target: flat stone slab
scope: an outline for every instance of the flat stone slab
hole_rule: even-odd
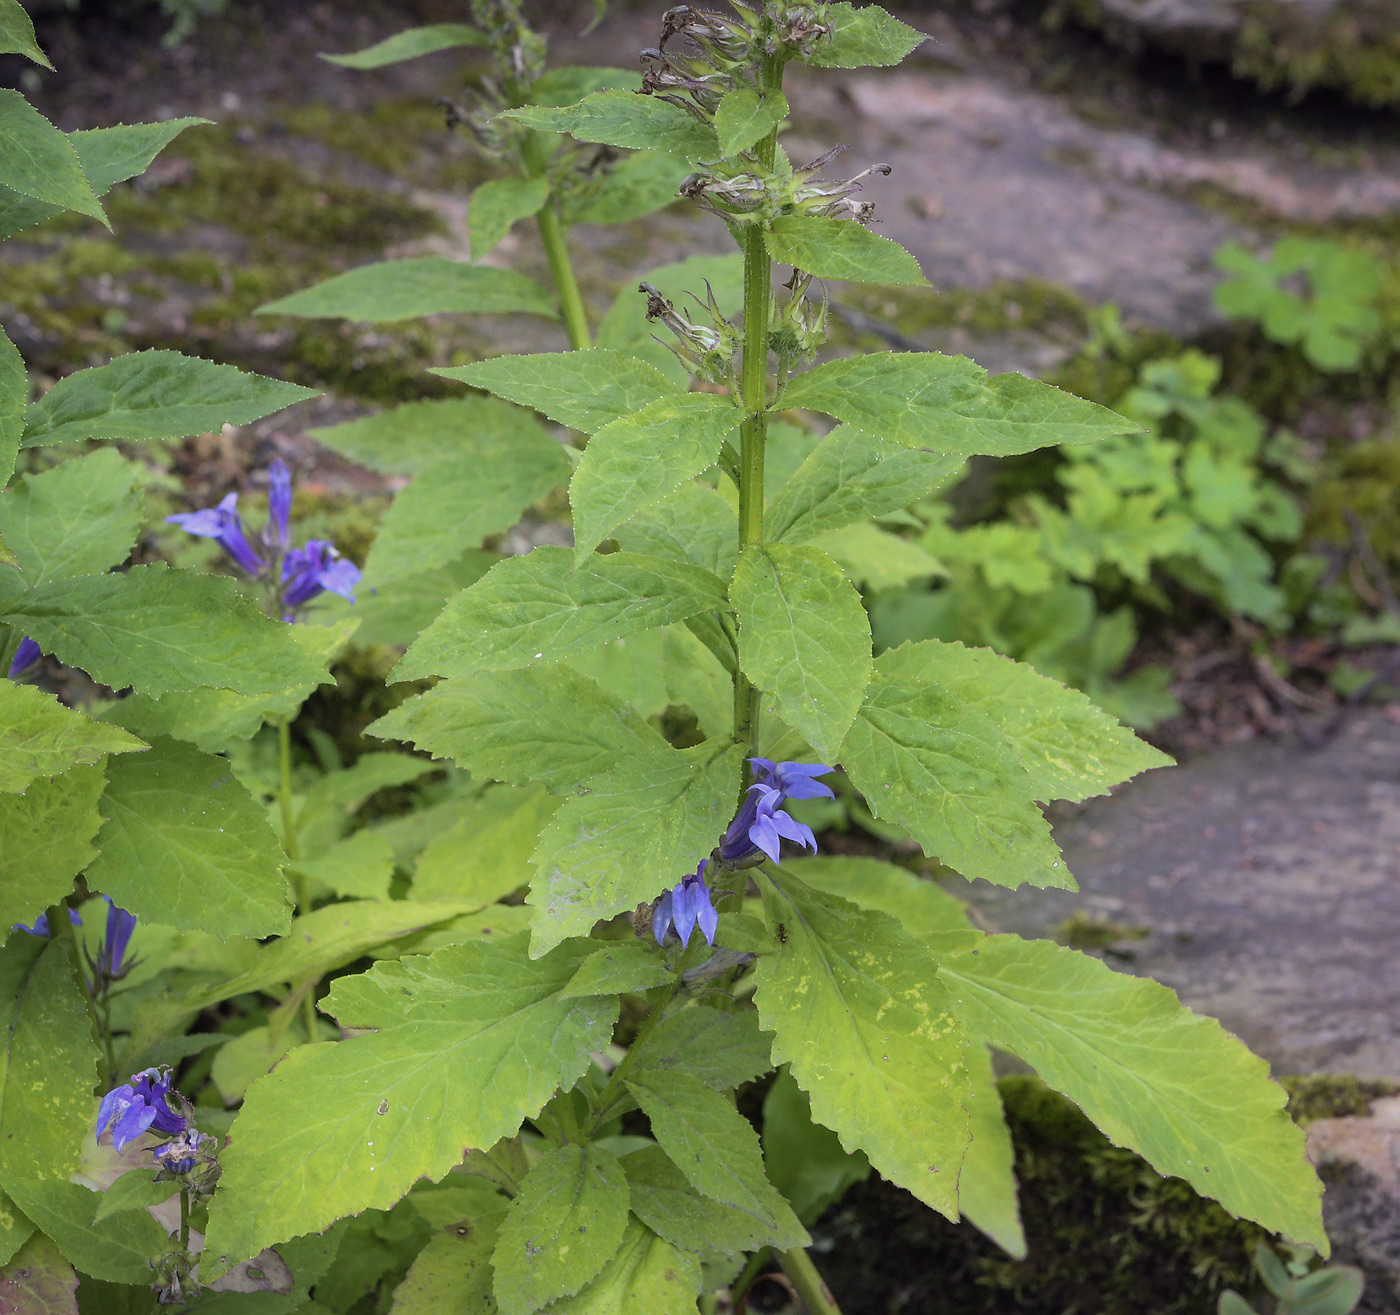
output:
[[[979,882],[970,891],[975,906],[999,929],[1043,937],[1076,911],[1098,919],[1148,928],[1146,940],[1115,945],[1114,966],[1152,977],[1176,989],[1187,1004],[1219,1019],[1282,1073],[1336,1072],[1400,1081],[1400,718],[1371,709],[1318,751],[1293,742],[1251,742],[1172,769],[1158,770],[1106,797],[1058,814],[1055,830],[1081,893],[1001,889]]]

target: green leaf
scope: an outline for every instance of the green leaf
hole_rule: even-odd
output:
[[[599,1276],[579,1294],[547,1308],[543,1315],[693,1315],[701,1285],[700,1258],[659,1238],[636,1219],[629,1219],[620,1249]]]
[[[896,679],[929,680],[940,685],[960,701],[985,713],[1012,744],[1033,782],[1036,798],[1045,801],[1062,798],[1077,801],[1108,792],[1110,787],[1148,769],[1172,765],[1172,759],[1141,740],[1083,694],[991,650],[933,640],[888,650],[876,663],[877,670]]]
[[[488,44],[488,37],[476,28],[464,24],[441,23],[410,28],[356,52],[344,54],[321,53],[319,57],[333,64],[357,70],[371,70],[447,49],[465,46],[483,47]]]
[[[506,436],[480,430],[461,435],[451,456],[425,466],[396,497],[380,523],[364,572],[367,588],[383,586],[414,574],[448,565],[487,536],[506,530],[517,522],[524,510],[569,478],[570,464],[563,448],[535,425],[529,439],[520,433]]]
[[[848,1188],[868,1178],[872,1167],[863,1152],[846,1153],[834,1131],[812,1121],[809,1100],[787,1069],[781,1070],[764,1099],[762,1138],[766,1172],[804,1223],[810,1225],[831,1205],[840,1200]]]
[[[879,1173],[956,1222],[958,1177],[969,1138],[966,1104],[971,1091],[962,1058],[966,1037],[953,1012],[953,998],[939,981],[933,959],[893,919],[810,889],[785,874],[760,879],[768,925],[778,930],[779,950],[759,957],[755,998],[762,1024],[774,1032],[773,1061],[789,1063],[799,1085],[810,1094],[813,1119],[837,1132],[847,1151],[863,1150]]]
[[[489,1217],[455,1222],[430,1240],[418,1254],[393,1294],[392,1315],[496,1315],[490,1257],[497,1234],[497,1221]],[[306,1315],[314,1308],[302,1307]]]
[[[602,347],[556,354],[501,356],[470,365],[429,371],[530,407],[569,427],[589,434],[676,391],[669,382],[650,365],[617,351]]]
[[[533,870],[529,862],[545,826],[561,802],[540,789],[528,790],[499,786],[486,792],[458,822],[431,842],[419,858],[413,881],[413,898],[430,900],[459,899],[491,904],[530,882]]]
[[[898,243],[873,233],[858,222],[814,215],[789,215],[777,218],[765,233],[765,245],[773,260],[790,265],[821,278],[893,285],[928,286],[916,259]]]
[[[18,0],[0,0],[0,53],[11,53],[20,54],[43,67],[53,70],[53,66],[37,43],[32,20]]]
[[[645,217],[677,200],[679,187],[691,170],[689,163],[682,158],[659,151],[636,151],[613,163],[595,179],[587,180],[581,190],[569,194],[563,199],[562,218],[566,226],[580,223],[621,224]]]
[[[387,838],[365,829],[336,842],[313,857],[300,857],[289,863],[289,870],[302,875],[339,896],[363,899],[387,899],[395,867],[393,848]]]
[[[596,432],[585,450],[570,483],[578,561],[585,560],[611,531],[642,509],[649,507],[715,463],[724,438],[738,428],[743,415],[729,398],[707,393],[691,393],[659,398],[636,413],[611,422]]]
[[[496,1296],[501,1315],[529,1315],[556,1298],[572,1295],[599,1274],[621,1245],[628,1218],[628,1184],[618,1159],[602,1147],[572,1144],[546,1151],[526,1176],[502,1224],[491,1260],[496,1277]]]
[[[446,947],[429,956],[381,963],[363,975],[339,978],[322,1006],[346,1027],[379,1029],[346,1041],[300,1047],[251,1087],[222,1158],[223,1176],[211,1207],[206,1255],[216,1273],[286,1236],[323,1229],[340,1216],[393,1205],[419,1177],[438,1178],[460,1162],[465,1147],[492,1145],[538,1112],[557,1089],[570,1087],[589,1065],[589,1053],[607,1046],[618,1013],[616,998],[559,998],[590,946],[567,946],[540,960],[527,957],[525,936]]]
[[[288,406],[319,395],[316,391],[169,350],[129,353],[104,366],[77,372],[61,380],[28,409],[24,447],[100,439],[148,440],[175,439],[218,430],[225,424],[245,425]]]
[[[281,870],[286,859],[263,811],[233,774],[226,760],[205,754],[177,740],[161,739],[145,754],[109,761],[107,789],[100,804],[105,823],[99,838],[100,856],[88,866],[89,883],[140,918],[186,930],[208,931],[226,940],[230,934],[260,937],[285,933],[290,924],[290,891]]]
[[[592,93],[576,104],[565,108],[529,106],[504,112],[502,116],[538,130],[569,133],[578,140],[624,148],[659,150],[691,160],[714,159],[719,155],[717,135],[686,110],[660,98],[620,89]]]
[[[35,1231],[35,1226],[27,1219],[4,1193],[0,1191],[0,1265],[8,1264],[24,1243]]]
[[[826,532],[812,541],[812,546],[836,561],[853,584],[862,589],[876,591],[894,589],[914,581],[948,574],[946,568],[917,541],[886,531],[867,521]]]
[[[395,581],[393,587],[378,593],[359,592],[355,605],[333,594],[322,594],[311,614],[320,619],[343,617],[340,624],[352,626],[358,642],[405,648],[442,610],[448,600],[482,577],[499,558],[492,552],[471,550],[438,570],[415,573]]]
[[[329,773],[321,777],[306,793],[296,816],[295,826],[302,845],[309,853],[330,844],[349,829],[353,815],[376,791],[388,787],[407,784],[434,770],[431,763],[406,753],[383,752],[362,754],[350,768]]]
[[[823,759],[834,760],[842,740],[858,711],[871,669],[869,622],[859,597],[837,565],[817,549],[770,544],[744,549],[730,591],[739,624],[739,658],[741,667],[758,688],[771,695],[775,713],[807,739]]]
[[[678,751],[670,748],[632,757],[571,795],[546,828],[533,859],[539,873],[526,902],[536,910],[531,953],[541,954],[571,935],[586,935],[595,922],[652,899],[693,870],[715,845],[731,818],[738,793],[742,749],[721,739]]]
[[[0,1271],[0,1309],[24,1315],[78,1315],[77,1295],[78,1276],[54,1243],[46,1236],[40,1234],[27,1241],[10,1264]],[[4,20],[4,11],[0,9],[0,21]],[[18,8],[14,0],[6,1]]]
[[[1060,857],[1044,817],[1032,801],[1034,786],[1014,747],[985,713],[933,684],[887,676],[877,668],[861,708],[841,748],[840,761],[876,816],[908,830],[926,851],[970,879],[980,878],[1013,887],[1024,883],[1074,889],[1073,880]]]
[[[1005,1117],[989,1049],[979,1041],[970,1037],[964,1055],[973,1093],[968,1103],[971,1137],[959,1183],[959,1203],[963,1216],[1016,1260],[1025,1259],[1028,1250],[1021,1220],[1014,1167],[1015,1151]]]
[[[780,90],[761,95],[747,84],[741,83],[732,90],[724,94],[715,111],[714,120],[721,156],[727,158],[746,150],[773,131],[788,115],[788,102]]]
[[[778,1247],[805,1246],[809,1240],[799,1221],[765,1174],[757,1135],[727,1097],[685,1072],[635,1071],[626,1080],[627,1088],[647,1116],[658,1143],[697,1192],[744,1214],[755,1228],[771,1235]]]
[[[157,1182],[145,1165],[123,1173],[104,1191],[97,1196],[95,1222],[99,1223],[112,1215],[132,1210],[144,1210],[152,1206],[158,1206],[179,1193],[179,1184],[170,1180]]]
[[[668,704],[678,707],[688,707],[695,713],[701,732],[708,737],[732,734],[733,702],[732,676],[705,644],[683,625],[662,631],[662,671]]]
[[[19,92],[0,88],[0,184],[27,197],[94,218],[110,228],[100,204],[83,172],[77,153],[68,137],[31,106]]]
[[[990,377],[970,359],[931,352],[907,353],[885,352],[831,361],[790,380],[781,404],[823,411],[871,434],[908,447],[962,455],[1011,455],[1047,446],[1085,443],[1138,431],[1139,426],[1104,408],[1014,372]]]
[[[906,508],[942,487],[962,466],[961,459],[901,446],[842,424],[824,438],[772,500],[764,518],[767,538],[798,545],[839,528]]]
[[[632,91],[640,90],[641,74],[636,70],[593,65],[567,65],[548,69],[530,86],[527,104],[563,107],[572,106],[585,96],[594,92],[614,88]]]
[[[875,5],[854,6],[841,0],[827,7],[828,20],[834,28],[830,39],[816,44],[805,56],[805,62],[821,67],[834,68],[884,67],[896,65],[928,38]]]
[[[663,748],[663,740],[631,709],[604,693],[594,682],[562,666],[540,666],[512,672],[484,673],[447,680],[424,694],[406,701],[366,731],[379,738],[407,740],[438,757],[449,757],[475,775],[523,785],[538,781],[550,788],[570,786],[608,770],[626,758]]]
[[[726,607],[724,583],[701,569],[635,554],[617,553],[593,559],[574,570],[570,550],[548,546],[500,562],[483,579],[457,596],[408,651],[395,673],[396,680],[471,674],[481,670],[506,670],[566,659],[624,636],[660,627],[699,613]]]
[[[116,690],[130,685],[153,696],[207,685],[249,695],[276,693],[292,685],[321,682],[325,671],[289,633],[292,628],[269,618],[241,593],[234,579],[169,568],[160,563],[135,567],[125,574],[55,580],[15,597],[0,597],[0,620],[33,637],[44,649]]]
[[[340,318],[373,323],[388,323],[435,314],[531,313],[555,319],[554,299],[538,283],[513,271],[473,265],[440,257],[419,257],[364,265],[257,309],[257,315],[281,314],[310,318]]]
[[[100,766],[78,766],[52,780],[34,780],[22,794],[0,794],[0,928],[8,929],[17,924],[31,925],[39,915],[71,892],[74,878],[97,853],[91,843],[103,821],[97,805],[106,781]]]
[[[0,792],[22,792],[34,779],[60,776],[76,764],[94,765],[110,754],[130,753],[145,748],[142,742],[118,727],[105,725],[59,703],[55,697],[34,686],[22,685],[0,680]]]
[[[634,940],[609,944],[597,950],[585,960],[562,994],[566,997],[628,993],[638,993],[657,986],[669,985],[675,978],[663,959],[659,947]]]
[[[613,536],[625,550],[692,564],[726,580],[732,578],[738,557],[738,520],[735,511],[719,492],[702,484],[688,483],[654,505],[638,510]]]
[[[546,177],[520,177],[516,176],[488,181],[478,186],[471,196],[469,208],[469,232],[471,260],[480,261],[505,237],[514,223],[537,213],[546,203],[550,194],[550,184]]]
[[[28,376],[22,357],[7,335],[0,328],[0,490],[4,489],[11,476],[23,433],[25,411],[28,395]],[[3,536],[0,536],[0,560],[4,560]]]
[[[0,534],[20,561],[24,584],[34,587],[53,579],[101,573],[127,560],[142,521],[142,495],[132,489],[137,470],[113,449],[102,449],[63,463],[43,473],[26,475],[0,499]]]
[[[640,1066],[652,1071],[663,1072],[677,1068],[716,1090],[730,1091],[768,1072],[773,1066],[770,1056],[772,1035],[759,1029],[757,1015],[752,1012],[734,1013],[706,1007],[691,1007],[671,1013],[650,1033],[639,1056]]]
[[[1150,980],[1113,973],[1101,960],[1050,943],[999,935],[940,969],[969,1028],[989,1043],[1017,1055],[1078,1104],[1111,1141],[1140,1153],[1162,1174],[1180,1177],[1233,1213],[1328,1253],[1320,1212],[1321,1185],[1305,1156],[1303,1131],[1285,1113],[1286,1093],[1269,1078],[1268,1065],[1217,1024],[1182,1007],[1174,992]]]

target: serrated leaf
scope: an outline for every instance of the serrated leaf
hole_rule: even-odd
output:
[[[852,584],[863,590],[880,591],[898,588],[911,582],[948,574],[947,569],[916,540],[893,534],[867,521],[830,531],[816,537],[811,546],[828,555],[842,567]]]
[[[804,1224],[813,1224],[829,1206],[838,1201],[850,1187],[868,1178],[872,1170],[868,1158],[861,1152],[847,1153],[834,1131],[812,1121],[809,1099],[787,1069],[782,1069],[769,1088],[763,1103],[762,1144],[767,1175],[789,1201]]]
[[[767,538],[798,545],[833,530],[902,509],[934,492],[961,468],[961,458],[908,448],[842,424],[823,439],[771,501],[764,518]]]
[[[755,1228],[771,1234],[780,1248],[806,1245],[809,1239],[790,1207],[765,1176],[757,1135],[728,1099],[688,1073],[678,1071],[636,1070],[625,1080],[628,1090],[647,1116],[658,1143],[696,1191],[749,1217]]]
[[[339,840],[313,857],[300,857],[289,863],[289,872],[303,876],[341,897],[387,900],[395,867],[394,850],[388,840],[372,831],[363,830]]]
[[[804,61],[819,67],[836,68],[886,67],[899,63],[928,38],[876,5],[855,6],[840,0],[826,9],[833,30],[829,40],[816,43],[804,56]]]
[[[309,318],[339,318],[372,323],[389,323],[435,314],[529,313],[556,319],[554,300],[538,283],[514,271],[468,264],[439,257],[418,257],[374,263],[353,269],[257,309],[256,315],[288,315]]]
[[[746,150],[773,131],[788,116],[788,102],[780,90],[761,95],[747,84],[741,83],[722,97],[715,111],[714,120],[721,156],[727,158]]]
[[[18,0],[0,0],[0,53],[11,53],[20,54],[43,67],[53,70],[53,66],[37,43],[32,20]]]
[[[245,372],[235,367],[163,350],[129,353],[104,366],[79,371],[61,380],[28,409],[24,447],[100,439],[150,440],[175,439],[218,430],[225,424],[244,425],[298,402],[319,396],[315,390]]]
[[[491,180],[480,185],[472,193],[469,206],[469,231],[470,253],[473,262],[481,261],[507,234],[514,223],[537,213],[549,200],[550,184],[546,177],[517,177]]]
[[[109,754],[129,753],[146,748],[141,741],[119,728],[90,720],[79,711],[61,705],[55,697],[37,687],[0,680],[0,793],[21,792],[36,778],[59,776],[78,764],[93,765]]]
[[[596,432],[579,461],[570,485],[570,499],[574,513],[576,551],[580,562],[590,555],[609,533],[636,513],[660,500],[715,463],[724,438],[737,429],[744,415],[729,398],[713,394],[691,393],[660,398],[633,414],[607,424]]]
[[[4,489],[11,476],[23,433],[25,412],[28,396],[28,376],[22,357],[7,335],[0,328],[0,490]],[[0,535],[0,560],[9,554]]]
[[[485,673],[452,679],[405,703],[370,726],[367,733],[381,738],[407,740],[438,757],[450,758],[476,775],[524,785],[537,781],[551,788],[573,785],[610,769],[629,756],[663,748],[663,741],[632,709],[604,693],[596,683],[562,666],[540,666],[518,671]]]
[[[570,133],[576,140],[624,148],[660,150],[692,160],[718,158],[718,141],[713,131],[679,105],[619,88],[590,94],[576,104],[568,107],[529,106],[504,112],[503,116],[538,130]]]
[[[991,650],[935,641],[902,645],[881,655],[876,669],[893,678],[931,679],[963,702],[984,712],[1010,741],[1031,778],[1038,800],[1067,799],[1077,802],[1108,791],[1110,787],[1150,768],[1173,765],[1169,757],[1141,740],[1083,694]]]
[[[767,1073],[773,1066],[770,1056],[772,1035],[759,1029],[757,1016],[751,1012],[727,1012],[705,1007],[694,1007],[671,1013],[651,1032],[638,1056],[640,1066],[653,1071],[679,1070],[720,1091],[730,1091]]]
[[[593,559],[575,570],[569,549],[546,546],[499,563],[480,581],[457,596],[409,650],[395,672],[397,681],[432,675],[455,676],[486,670],[510,670],[542,662],[560,661],[628,635],[660,627],[699,613],[726,607],[724,582],[698,568],[629,553],[616,553]]]
[[[660,151],[643,150],[633,152],[610,165],[600,176],[586,181],[583,187],[563,197],[562,220],[567,225],[580,223],[621,224],[645,217],[677,200],[679,187],[690,171],[689,161]]]
[[[83,172],[77,153],[67,136],[30,105],[18,91],[0,88],[0,184],[35,200],[92,217],[110,228],[100,204]]]
[[[571,1144],[546,1151],[526,1176],[501,1225],[491,1262],[496,1276],[496,1296],[501,1315],[530,1315],[554,1299],[571,1295],[597,1276],[621,1245],[628,1218],[628,1184],[618,1159],[603,1147]]]
[[[1163,1174],[1180,1177],[1231,1212],[1328,1253],[1320,1212],[1321,1186],[1305,1155],[1303,1131],[1285,1113],[1286,1093],[1269,1078],[1268,1065],[1213,1021],[1181,1007],[1175,993],[1151,980],[1117,974],[1098,959],[1046,942],[998,935],[940,969],[969,1028],[986,1041],[1019,1056],[1077,1104],[1114,1143],[1135,1150]]]
[[[561,802],[540,789],[528,790],[502,786],[487,791],[456,824],[430,842],[419,858],[413,881],[413,898],[433,900],[458,899],[490,904],[528,883],[534,871],[529,863],[543,829]]]
[[[614,537],[625,550],[697,565],[722,579],[731,579],[738,559],[738,520],[735,511],[719,492],[702,484],[688,483],[654,505],[640,510],[619,527]]]
[[[666,749],[636,756],[575,790],[546,828],[533,859],[538,873],[526,902],[534,909],[532,953],[542,954],[568,936],[587,934],[595,922],[654,898],[694,869],[716,844],[732,816],[738,792],[742,748],[722,741],[711,741],[686,750]]]
[[[529,438],[518,432],[507,437],[481,430],[461,435],[451,455],[423,467],[408,486],[397,493],[379,527],[365,567],[366,588],[378,588],[425,570],[437,569],[459,558],[465,550],[477,547],[485,537],[511,528],[527,508],[568,478],[571,466],[562,447],[536,426]]]
[[[991,376],[966,358],[931,352],[903,353],[884,352],[828,362],[789,381],[782,405],[823,411],[869,433],[905,446],[961,455],[1013,455],[1046,446],[1085,443],[1138,431],[1138,426],[1111,411],[1045,384],[1014,373]]]
[[[696,715],[701,733],[711,738],[732,733],[734,707],[732,676],[703,642],[684,626],[667,628],[662,634],[661,665],[668,704],[678,707],[689,707]]]
[[[354,813],[376,792],[387,787],[405,785],[434,770],[432,763],[406,753],[380,752],[362,754],[350,768],[326,773],[307,790],[296,813],[295,826],[302,846],[310,853],[331,843],[349,830]]]
[[[613,88],[637,92],[641,85],[641,74],[636,70],[594,65],[565,65],[548,69],[529,87],[527,104],[566,107],[574,105],[584,97],[594,92]]]
[[[231,934],[259,937],[285,933],[290,925],[290,891],[281,870],[286,859],[262,809],[233,774],[226,760],[205,754],[177,740],[161,739],[145,754],[109,761],[107,789],[100,804],[105,823],[99,837],[100,855],[87,868],[90,884],[139,917],[183,930],[209,931],[224,940]]]
[[[821,278],[878,284],[929,286],[913,255],[891,239],[875,234],[858,222],[814,215],[789,215],[777,218],[764,234],[765,245],[773,260],[790,265]]]
[[[33,637],[48,652],[114,689],[132,686],[153,696],[207,686],[250,695],[274,693],[296,684],[318,684],[325,671],[291,636],[287,625],[270,619],[241,594],[235,580],[152,564],[135,567],[125,574],[57,579],[17,596],[0,597],[0,620]]]
[[[502,356],[469,365],[429,371],[530,407],[569,427],[589,434],[676,391],[654,367],[621,352],[601,347],[569,353]]]
[[[341,616],[340,625],[356,625],[355,636],[360,643],[405,648],[441,612],[448,600],[482,577],[499,558],[496,554],[482,550],[470,550],[457,559],[436,570],[415,573],[395,581],[393,587],[378,593],[360,592],[354,605],[334,594],[324,594],[316,601],[324,605],[313,608],[312,615],[321,621]]]
[[[429,956],[381,963],[363,975],[338,979],[322,1006],[346,1027],[379,1029],[346,1041],[300,1047],[250,1089],[223,1156],[223,1177],[211,1207],[206,1256],[215,1273],[282,1237],[323,1229],[340,1216],[393,1205],[419,1177],[438,1178],[460,1162],[465,1148],[490,1146],[537,1113],[559,1087],[568,1088],[588,1068],[590,1052],[606,1047],[617,1016],[617,1000],[594,997],[564,1001],[558,996],[590,947],[566,945],[543,959],[529,959],[524,936],[444,948]]]
[[[963,1216],[1016,1260],[1024,1259],[1028,1251],[1020,1215],[1017,1184],[1014,1169],[1015,1151],[1005,1117],[989,1049],[977,1039],[969,1038],[964,1057],[973,1089],[968,1105],[971,1138],[959,1183],[959,1203]]]
[[[498,1221],[492,1218],[474,1218],[470,1222],[458,1221],[433,1237],[416,1256],[402,1282],[394,1289],[392,1315],[496,1315],[490,1257],[497,1233]]]
[[[779,949],[759,958],[755,999],[763,1025],[774,1032],[773,1060],[790,1064],[793,1076],[810,1097],[813,1119],[837,1132],[847,1151],[862,1150],[880,1173],[954,1221],[958,1218],[957,1181],[969,1138],[967,1104],[971,1089],[962,1061],[967,1038],[953,1011],[953,999],[937,977],[936,965],[925,949],[890,918],[813,890],[785,874],[761,879],[766,921],[778,931]]]
[[[775,713],[806,738],[823,758],[832,761],[860,706],[871,668],[869,622],[859,597],[837,565],[817,549],[768,544],[743,550],[730,592],[739,624],[739,665],[759,689],[770,695]]]
[[[23,477],[0,500],[0,534],[19,559],[24,583],[32,588],[53,579],[101,573],[124,562],[130,554],[142,520],[142,495],[132,489],[137,470],[114,449],[102,449],[63,463],[47,471]]]
[[[465,46],[481,47],[488,44],[488,37],[476,28],[459,23],[440,23],[406,29],[359,51],[343,54],[321,53],[319,57],[338,66],[359,70],[376,69],[443,50]]]
[[[579,996],[642,992],[653,987],[671,984],[675,976],[667,966],[657,946],[634,940],[609,944],[597,950],[586,959],[563,992],[564,999]]]
[[[673,1246],[655,1235],[634,1217],[628,1220],[621,1246],[601,1274],[578,1294],[547,1308],[543,1315],[692,1315],[701,1286],[700,1259],[692,1253]]]
[[[47,908],[71,893],[73,880],[97,853],[91,843],[103,821],[97,805],[106,781],[100,766],[78,766],[51,780],[34,780],[23,793],[0,794],[0,927],[6,936],[15,924],[31,925]]]
[[[1005,886],[1030,885],[1076,888],[1040,811],[1032,801],[1034,786],[1015,749],[986,714],[930,682],[913,682],[882,674],[877,667],[864,702],[841,748],[840,761],[876,816],[908,830],[930,856],[934,855],[969,879],[982,878]]]

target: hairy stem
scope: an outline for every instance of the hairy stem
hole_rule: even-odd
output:
[[[535,217],[545,250],[571,347],[576,350],[586,350],[592,346],[591,338],[581,294],[568,250],[564,230],[555,201],[551,197]]]
[[[779,1263],[796,1290],[809,1315],[840,1315],[840,1310],[805,1248],[797,1247],[778,1254]]]
[[[189,1241],[190,1206],[190,1196],[188,1187],[182,1186],[180,1192],[180,1223],[179,1244],[182,1251],[188,1251]]]
[[[652,1009],[629,1048],[627,1053],[611,1075],[608,1082],[600,1093],[584,1134],[585,1139],[591,1139],[610,1116],[612,1106],[616,1105],[623,1093],[623,1078],[646,1040],[660,1023],[667,1009],[682,986],[685,957],[678,968],[675,980],[662,1001]]]

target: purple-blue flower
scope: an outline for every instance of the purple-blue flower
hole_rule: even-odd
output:
[[[20,923],[12,924],[12,930],[21,930],[31,935],[46,938],[52,934],[46,912],[39,915],[32,927]],[[68,913],[70,923],[75,927],[83,925],[81,917],[76,910],[69,908]]]
[[[108,904],[108,908],[104,938],[97,955],[96,964],[96,973],[113,980],[121,976],[127,949],[137,922],[135,915],[115,905],[110,898],[104,896]]]
[[[816,798],[834,798],[833,791],[826,785],[811,778],[832,773],[831,767],[819,763],[775,762],[767,758],[753,757],[748,760],[753,767],[756,782],[776,789],[787,798],[802,800]]]
[[[264,563],[248,542],[237,507],[238,494],[234,492],[229,494],[214,508],[167,516],[166,521],[180,526],[191,534],[216,539],[236,564],[251,575],[257,576],[263,571]]]
[[[286,554],[282,564],[283,604],[290,610],[300,607],[324,591],[334,592],[354,603],[354,590],[362,575],[354,564],[342,558],[330,541],[310,540],[307,544]]]
[[[119,1086],[105,1095],[99,1110],[96,1131],[99,1141],[110,1124],[113,1146],[117,1151],[149,1129],[168,1134],[183,1133],[188,1127],[188,1120],[171,1106],[168,1099],[171,1091],[171,1070],[167,1067],[147,1069],[133,1076],[130,1083]]]
[[[270,464],[268,473],[269,487],[269,536],[275,535],[277,543],[285,550],[289,541],[289,526],[292,497],[291,473],[285,462],[279,456]]]
[[[698,925],[709,944],[713,945],[718,924],[716,911],[713,906],[711,893],[704,880],[704,873],[709,860],[702,860],[695,873],[688,875],[672,889],[665,892],[658,902],[653,915],[653,932],[659,945],[664,942],[668,929],[673,926],[683,946],[687,946],[692,931]]]
[[[8,676],[11,680],[15,680],[31,666],[39,660],[42,655],[40,645],[30,637],[26,636],[21,641],[12,659],[8,669]]]
[[[153,1150],[153,1157],[158,1169],[172,1176],[180,1176],[190,1173],[195,1167],[203,1145],[213,1138],[192,1128],[188,1128]]]

